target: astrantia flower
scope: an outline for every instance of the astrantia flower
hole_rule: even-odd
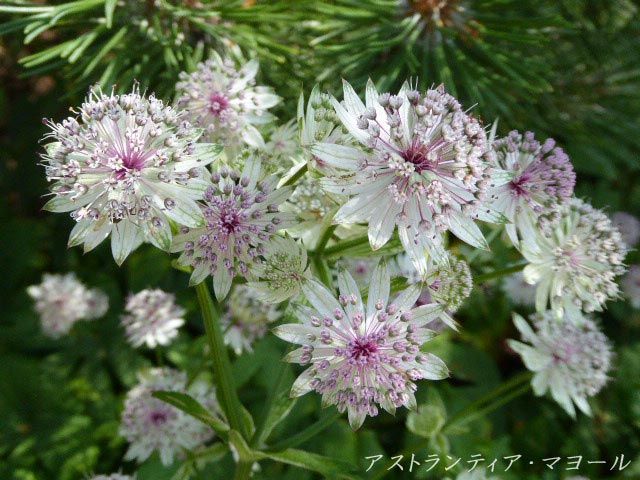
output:
[[[278,212],[278,207],[291,193],[290,187],[275,189],[278,179],[275,175],[260,182],[260,165],[252,157],[246,164],[242,174],[224,168],[212,175],[214,185],[206,190],[202,210],[207,223],[204,227],[193,229],[183,227],[180,234],[176,236],[172,251],[183,251],[178,260],[180,264],[194,268],[190,281],[191,285],[200,284],[207,276],[212,275],[215,295],[220,301],[227,295],[233,278],[238,275],[246,277],[251,266],[259,260],[258,256],[265,253],[265,245],[274,235],[277,230],[287,227],[294,217],[291,213]]]
[[[532,380],[533,392],[540,397],[549,389],[552,396],[571,416],[575,416],[574,404],[586,414],[590,416],[590,408],[586,399],[598,393],[608,380],[607,373],[611,365],[612,353],[610,342],[591,319],[582,316],[579,323],[559,319],[553,311],[547,311],[542,314],[532,316],[535,328],[535,332],[523,318],[514,313],[514,323],[520,332],[523,340],[531,345],[509,339],[509,344],[521,357],[527,368],[536,374]]]
[[[119,433],[131,443],[124,459],[130,460],[135,459],[140,463],[147,459],[156,450],[164,466],[171,464],[175,456],[182,454],[184,449],[193,449],[205,443],[213,437],[213,431],[198,420],[161,400],[151,397],[154,391],[173,391],[190,395],[205,407],[210,413],[216,415],[219,409],[213,388],[203,382],[199,382],[187,387],[187,376],[182,372],[167,368],[154,368],[139,375],[140,383],[127,393]]]
[[[555,227],[545,226],[544,217],[539,218],[542,227],[539,231],[523,240],[522,253],[529,263],[523,271],[525,280],[532,284],[537,284],[536,297],[536,310],[545,311],[548,304],[559,313],[563,309],[572,310],[576,308],[589,312],[601,309],[606,301],[617,296],[619,290],[614,278],[624,272],[623,260],[627,251],[619,233],[605,214],[582,201],[574,198],[566,211]]]
[[[201,132],[182,119],[183,112],[178,112],[152,95],[144,97],[135,86],[133,93],[122,95],[106,95],[98,89],[91,90],[79,113],[79,118],[70,117],[59,124],[47,122],[53,131],[48,136],[53,142],[46,145],[45,163],[47,179],[54,182],[51,189],[55,196],[43,208],[55,212],[70,212],[77,223],[70,234],[69,247],[84,243],[85,252],[94,248],[110,234],[113,257],[119,265],[145,240],[166,251],[171,246],[172,235],[169,220],[191,227],[203,225],[204,220],[195,200],[200,199],[208,184],[205,166],[216,158],[221,149],[216,145],[196,144]]]
[[[623,278],[621,282],[622,289],[625,296],[630,302],[634,308],[640,308],[640,265],[631,265],[628,270],[628,272]]]
[[[307,252],[303,245],[289,237],[283,238],[274,236],[265,247],[264,260],[254,266],[253,271],[254,276],[258,278],[258,281],[248,283],[261,301],[272,303],[279,303],[298,294],[303,280],[308,278]]]
[[[524,277],[522,272],[518,272],[503,278],[502,289],[507,297],[516,304],[526,306],[534,306],[536,297],[536,287],[525,281]]]
[[[334,221],[338,223],[368,222],[370,243],[373,249],[379,249],[388,241],[397,225],[402,243],[422,276],[427,275],[427,255],[433,256],[438,262],[444,257],[443,232],[450,231],[464,241],[478,248],[488,248],[480,229],[473,221],[477,218],[498,222],[503,216],[492,214],[483,203],[491,180],[491,170],[487,160],[491,154],[484,129],[476,119],[466,113],[456,99],[445,92],[442,87],[421,94],[405,85],[398,95],[379,94],[370,80],[366,92],[365,106],[348,83],[344,83],[344,103],[333,102],[335,110],[347,131],[366,148],[320,143],[311,147],[312,153],[336,169],[347,170],[343,175],[326,178],[322,186],[329,191],[353,196],[336,214]]]
[[[129,296],[125,308],[127,315],[121,316],[121,322],[126,332],[127,339],[135,348],[144,344],[151,349],[159,345],[168,345],[178,334],[178,328],[184,324],[184,318],[185,310],[176,304],[174,295],[158,289],[146,289]]]
[[[265,148],[264,139],[254,125],[261,125],[271,122],[274,117],[266,110],[278,104],[280,100],[270,87],[255,86],[255,77],[258,71],[259,63],[254,59],[238,69],[232,60],[224,59],[214,52],[212,58],[198,65],[196,71],[190,74],[184,72],[180,73],[180,80],[176,85],[179,105],[188,111],[190,120],[205,129],[207,139],[215,143],[222,144],[235,151],[244,144],[257,148]]]
[[[298,126],[293,119],[285,124],[277,127],[270,133],[269,138],[265,145],[264,152],[267,158],[269,170],[273,171],[285,167],[291,167],[296,161],[296,157],[300,150],[300,146],[298,136]]]
[[[341,271],[338,279],[340,294],[338,299],[323,285],[313,280],[303,283],[303,292],[312,306],[296,305],[296,315],[302,323],[281,325],[274,330],[275,334],[285,340],[302,346],[285,357],[286,361],[310,365],[293,384],[291,396],[299,396],[313,390],[321,394],[323,405],[337,405],[340,412],[347,410],[352,429],[359,428],[367,415],[374,416],[378,413],[377,403],[393,415],[397,407],[416,408],[414,392],[417,388],[414,382],[421,379],[441,379],[448,376],[448,369],[438,357],[420,351],[420,346],[436,335],[423,326],[434,318],[434,311],[440,311],[437,306],[429,305],[412,309],[420,291],[419,285],[412,285],[390,302],[390,277],[385,264],[380,264],[373,273],[366,308],[363,303],[356,283],[346,271]]]
[[[97,289],[89,289],[72,273],[62,275],[45,273],[40,284],[28,287],[27,292],[35,301],[35,309],[40,316],[42,330],[45,335],[53,338],[57,338],[68,333],[77,321],[102,317],[108,309],[108,297],[101,291]]]
[[[353,278],[360,289],[368,288],[371,281],[373,271],[380,261],[379,258],[371,257],[364,258],[346,257],[338,262],[337,266],[348,271]],[[412,266],[412,271],[415,271]]]
[[[227,311],[222,318],[222,326],[224,330],[225,343],[231,347],[237,355],[241,355],[244,351],[251,352],[253,343],[257,340],[263,338],[267,331],[269,324],[279,319],[281,314],[276,305],[263,302],[252,288],[245,285],[237,285],[229,297],[227,304]]]
[[[555,140],[549,139],[542,144],[535,140],[533,132],[525,133],[524,138],[518,131],[511,131],[507,137],[497,140],[494,144],[496,166],[512,175],[512,179],[507,183],[489,190],[489,201],[491,208],[503,214],[512,223],[506,224],[506,230],[513,244],[518,248],[521,236],[529,236],[535,230],[538,217],[543,214],[557,219],[572,197],[576,177],[570,160],[561,148],[555,146]]]
[[[626,212],[619,211],[614,213],[611,218],[613,224],[620,232],[622,236],[622,239],[629,248],[634,247],[640,240],[640,220],[634,216]]]

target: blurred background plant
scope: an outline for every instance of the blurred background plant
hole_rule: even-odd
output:
[[[640,216],[639,148],[640,94],[640,25],[637,2],[598,0],[521,1],[517,0],[429,0],[149,1],[80,0],[69,2],[0,2],[0,213],[4,223],[1,237],[3,312],[0,340],[0,479],[84,479],[87,473],[117,471],[127,445],[117,434],[124,393],[136,383],[135,370],[163,361],[192,372],[202,368],[204,344],[188,340],[203,334],[195,299],[187,287],[186,275],[171,268],[169,257],[151,248],[141,248],[118,270],[104,245],[88,256],[66,248],[69,218],[41,213],[46,183],[38,159],[43,117],[62,119],[69,105],[78,105],[93,82],[128,90],[135,79],[145,88],[171,99],[178,71],[191,71],[210,49],[260,59],[260,84],[271,85],[285,101],[276,112],[283,122],[294,117],[297,95],[320,80],[329,91],[339,91],[341,76],[361,90],[370,76],[381,90],[396,88],[410,76],[422,87],[442,83],[488,124],[498,119],[501,134],[516,128],[554,137],[570,156],[578,175],[577,194],[612,212],[620,210]],[[420,391],[421,413],[373,419],[363,431],[353,434],[343,418],[325,431],[317,442],[301,442],[300,447],[357,465],[359,476],[401,478],[404,473],[379,463],[368,473],[366,456],[406,454],[424,458],[434,452],[462,457],[480,453],[487,459],[519,453],[533,459],[577,455],[600,461],[624,454],[633,464],[620,473],[598,465],[584,465],[579,472],[590,478],[640,478],[640,312],[625,301],[613,302],[601,317],[604,330],[616,345],[617,357],[612,382],[596,399],[594,417],[573,421],[553,403],[526,395],[471,424],[445,428],[449,419],[523,368],[504,340],[515,337],[510,311],[530,312],[499,295],[501,282],[488,281],[480,285],[456,317],[464,327],[462,334],[438,339],[438,353],[454,373],[453,379]],[[38,283],[43,272],[75,272],[90,288],[99,287],[109,295],[111,310],[103,320],[79,323],[68,337],[56,341],[43,336],[25,287]],[[178,303],[187,310],[185,333],[158,357],[130,348],[117,321],[128,293],[156,287],[176,293]],[[258,418],[273,387],[284,346],[270,334],[254,346],[254,353],[237,358],[233,366],[243,402]],[[167,471],[154,456],[139,468],[138,479],[203,478],[227,475],[234,463],[228,454],[219,465],[202,467],[198,457]],[[319,399],[305,396],[296,403],[289,418],[274,431],[276,438],[288,438],[316,420]],[[504,244],[494,241],[491,256],[482,253],[471,263],[475,274],[506,266],[512,261]],[[546,469],[538,462],[496,476],[515,479],[566,478],[568,471]],[[261,478],[314,478],[311,473],[264,462]],[[632,250],[626,263],[640,263],[640,254]],[[415,478],[432,478],[423,470]]]

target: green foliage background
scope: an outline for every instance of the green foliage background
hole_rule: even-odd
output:
[[[341,75],[360,88],[370,75],[380,88],[396,88],[409,76],[423,88],[442,82],[488,124],[499,118],[499,133],[528,128],[542,137],[552,135],[569,154],[578,173],[577,194],[610,211],[623,210],[640,217],[640,93],[640,23],[636,1],[556,1],[480,0],[463,2],[468,8],[460,20],[434,22],[422,17],[414,4],[397,0],[204,1],[200,2],[80,0],[73,2],[0,2],[0,182],[2,316],[0,322],[0,479],[80,479],[92,472],[134,471],[135,465],[120,463],[127,444],[116,436],[124,393],[136,383],[135,371],[158,362],[153,354],[134,350],[125,343],[118,320],[126,293],[152,286],[175,292],[188,313],[188,323],[176,344],[163,351],[164,362],[189,371],[207,367],[203,353],[202,328],[194,293],[187,288],[187,275],[171,269],[169,257],[147,245],[139,250],[117,269],[105,244],[87,255],[65,248],[72,219],[40,211],[47,186],[38,157],[43,117],[61,120],[71,105],[79,105],[88,86],[96,81],[128,91],[133,81],[170,99],[177,72],[193,67],[212,48],[226,51],[234,45],[261,58],[261,84],[271,84],[286,101],[277,113],[284,122],[292,117],[301,87],[307,92],[318,80],[329,91],[339,91]],[[384,454],[386,459],[402,453],[423,459],[433,452],[465,459],[480,452],[487,460],[520,453],[535,464],[518,463],[507,474],[498,469],[495,475],[507,479],[565,478],[572,472],[545,469],[540,459],[556,456],[612,461],[620,453],[634,462],[624,472],[611,472],[604,466],[584,464],[579,473],[590,478],[640,478],[640,313],[620,300],[601,315],[604,332],[616,343],[617,358],[610,385],[595,399],[594,418],[581,416],[574,422],[552,401],[525,394],[490,414],[443,434],[442,422],[523,369],[519,359],[507,350],[505,339],[516,335],[509,319],[514,306],[499,293],[495,282],[476,289],[458,316],[464,328],[460,335],[445,335],[435,345],[454,375],[447,381],[420,386],[420,403],[431,405],[405,425],[407,412],[368,420],[362,430],[354,434],[342,418],[317,437],[298,446],[352,464],[355,477],[370,478],[436,478],[423,470],[409,474],[379,463],[368,473],[366,456]],[[43,336],[25,288],[40,281],[41,273],[74,271],[88,285],[104,289],[110,296],[110,311],[105,319],[77,324],[71,335],[55,342]],[[270,335],[251,354],[235,359],[234,368],[241,398],[256,419],[262,415],[266,396],[285,397],[295,373],[292,366],[275,394],[276,375],[286,346]],[[193,478],[228,478],[234,465],[228,453],[219,463],[200,466],[197,460],[166,470],[154,457],[140,467],[139,480],[178,478],[191,467],[199,471]],[[270,436],[272,444],[287,439],[319,418],[317,395],[301,397],[287,418]],[[318,475],[265,460],[256,478],[305,479]],[[497,241],[490,256],[481,255],[473,265],[476,274],[509,264],[511,254]],[[639,263],[640,257],[634,250],[627,263]]]

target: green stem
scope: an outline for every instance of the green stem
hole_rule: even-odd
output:
[[[312,438],[334,423],[342,415],[336,410],[332,411],[334,412],[326,413],[316,422],[295,435],[286,439],[269,446],[268,451],[280,451],[294,447]]]
[[[294,184],[306,173],[308,169],[307,164],[304,164],[301,168],[292,175],[281,187],[293,185]]]
[[[333,286],[332,277],[328,267],[327,262],[323,258],[318,256],[314,256],[312,260],[316,270],[318,276],[323,283],[331,290],[333,290]]]
[[[241,461],[237,465],[234,478],[236,480],[245,480],[250,478],[253,465],[253,462],[246,462]]]
[[[483,283],[487,281],[491,280],[512,274],[523,270],[528,263],[524,262],[504,269],[492,272],[486,274],[478,275],[473,279],[475,284]]]
[[[369,242],[368,236],[363,236],[357,238],[340,242],[328,248],[324,251],[325,256],[330,256],[350,248],[359,246],[370,243]]]
[[[316,256],[321,256],[324,252],[327,244],[334,232],[338,225],[330,225],[323,233],[317,245],[315,253]]]
[[[242,416],[240,400],[237,395],[231,369],[231,363],[227,351],[216,305],[211,296],[206,282],[202,282],[195,287],[204,322],[206,334],[213,359],[218,390],[222,406],[229,421],[231,428],[238,431],[246,438],[249,434]]]

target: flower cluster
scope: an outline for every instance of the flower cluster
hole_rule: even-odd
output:
[[[163,465],[170,465],[176,456],[182,455],[183,449],[194,449],[213,438],[213,431],[198,420],[178,409],[152,396],[156,391],[170,391],[188,394],[208,409],[211,414],[218,414],[219,410],[214,390],[202,381],[188,386],[186,374],[167,368],[156,368],[139,374],[139,384],[127,393],[121,420],[120,435],[126,438],[130,445],[125,457],[130,460],[135,459],[139,462],[146,460],[154,451],[158,452]]]
[[[255,126],[271,122],[273,118],[266,110],[278,104],[280,99],[269,87],[255,86],[255,79],[259,65],[257,60],[251,60],[238,69],[232,60],[224,59],[214,53],[210,59],[198,65],[196,71],[190,74],[181,73],[180,80],[175,86],[179,100],[178,104],[188,111],[189,120],[203,128],[209,141],[220,144],[236,152],[244,144],[256,148],[265,148],[264,138]]]
[[[439,308],[434,309],[431,304],[412,309],[420,293],[420,287],[414,284],[390,302],[390,276],[385,264],[381,264],[374,270],[365,307],[355,280],[345,271],[340,272],[338,279],[340,294],[337,300],[325,286],[313,280],[304,283],[302,289],[312,307],[296,304],[296,315],[302,323],[281,325],[274,330],[275,334],[285,340],[302,346],[289,354],[285,360],[309,366],[292,385],[291,396],[300,396],[312,390],[322,394],[324,405],[337,405],[340,412],[347,410],[350,424],[353,429],[359,428],[367,415],[374,416],[379,412],[376,404],[393,414],[398,407],[416,408],[415,392],[417,388],[414,382],[421,379],[437,380],[448,377],[448,369],[439,358],[431,354],[421,352],[420,347],[436,334],[424,326],[433,320]]]
[[[459,102],[441,87],[421,93],[405,85],[398,95],[378,94],[372,82],[367,83],[366,104],[361,101],[351,86],[345,82],[343,104],[333,100],[334,111],[352,137],[365,148],[317,142],[310,151],[329,165],[347,173],[327,176],[322,185],[327,191],[351,196],[350,200],[340,208],[333,222],[340,223],[368,222],[370,243],[374,250],[381,248],[390,238],[397,225],[402,244],[422,276],[427,274],[427,258],[431,255],[438,263],[445,255],[443,232],[450,231],[462,240],[477,248],[486,248],[486,242],[474,219],[497,221],[501,216],[493,214],[484,203],[488,188],[492,185],[491,150],[483,126],[474,118],[465,112]]]
[[[524,277],[530,283],[537,284],[536,309],[542,313],[550,303],[551,308],[559,313],[572,311],[576,309],[589,312],[600,310],[606,301],[617,297],[619,290],[615,278],[624,272],[623,261],[626,254],[626,247],[621,239],[621,235],[604,213],[578,199],[572,199],[568,209],[554,226],[542,224],[533,236],[522,242],[522,254],[529,263],[524,270]],[[540,223],[545,219],[541,216]]]
[[[242,173],[224,168],[212,175],[213,186],[208,187],[204,195],[204,204],[201,208],[206,222],[205,226],[198,228],[183,227],[175,239],[173,251],[182,253],[178,260],[180,264],[194,267],[190,282],[193,286],[203,281],[207,276],[212,275],[215,295],[218,299],[222,299],[228,294],[233,278],[239,275],[247,277],[254,263],[260,262],[259,256],[265,253],[265,244],[275,236],[276,231],[286,227],[294,219],[292,214],[279,211],[279,207],[291,192],[289,187],[275,189],[278,179],[274,175],[260,181],[260,166],[252,157],[247,163]]]
[[[111,246],[114,258],[119,265],[145,240],[166,251],[171,247],[172,234],[169,220],[191,227],[198,227],[205,222],[195,200],[200,199],[208,184],[205,166],[213,161],[221,150],[215,146],[197,143],[201,132],[182,119],[184,113],[177,111],[152,95],[144,97],[135,86],[132,93],[121,95],[106,95],[99,89],[92,89],[76,117],[70,117],[61,123],[46,122],[53,131],[47,136],[55,141],[46,144],[46,154],[42,155],[54,197],[43,208],[55,212],[69,212],[77,222],[70,235],[69,246],[84,244],[85,252],[94,248],[111,234]]]
[[[108,297],[100,289],[89,289],[72,273],[62,275],[58,274],[44,274],[41,283],[27,288],[27,292],[35,302],[35,309],[40,316],[41,326],[44,334],[53,338],[58,338],[68,333],[77,321],[94,319],[102,317],[108,309]]]
[[[135,348],[144,344],[151,349],[159,345],[168,345],[178,334],[178,328],[184,324],[184,318],[185,310],[175,304],[175,296],[159,289],[146,289],[128,297],[125,308],[127,314],[121,317],[121,322],[125,330],[127,339]]]
[[[533,132],[528,132],[523,136],[516,131],[511,131],[507,137],[497,140],[494,144],[496,166],[511,175],[512,179],[507,183],[490,189],[488,202],[492,209],[503,214],[510,223],[506,225],[506,231],[513,244],[518,248],[521,236],[527,237],[535,233],[538,217],[543,214],[556,221],[572,197],[575,183],[575,173],[568,157],[561,148],[555,146],[555,140],[549,139],[542,144],[535,140]]]
[[[521,316],[514,314],[514,322],[526,344],[510,339],[509,344],[522,358],[527,368],[535,373],[532,383],[535,394],[541,396],[549,389],[553,397],[571,416],[575,416],[574,404],[586,414],[590,414],[590,408],[586,398],[597,394],[607,381],[612,358],[612,350],[608,340],[591,319],[582,316],[579,322],[560,321],[553,312],[549,311],[533,316],[535,332]]]
[[[238,356],[245,352],[253,352],[252,346],[255,341],[261,338],[266,334],[269,324],[278,320],[282,316],[277,306],[272,303],[266,303],[260,300],[254,289],[244,285],[237,285],[228,298],[227,311],[223,317],[221,322],[225,337],[225,343],[231,347]]]
[[[640,241],[640,220],[634,216],[626,212],[615,212],[611,217],[612,223],[620,232],[622,239],[629,249],[633,247]]]

